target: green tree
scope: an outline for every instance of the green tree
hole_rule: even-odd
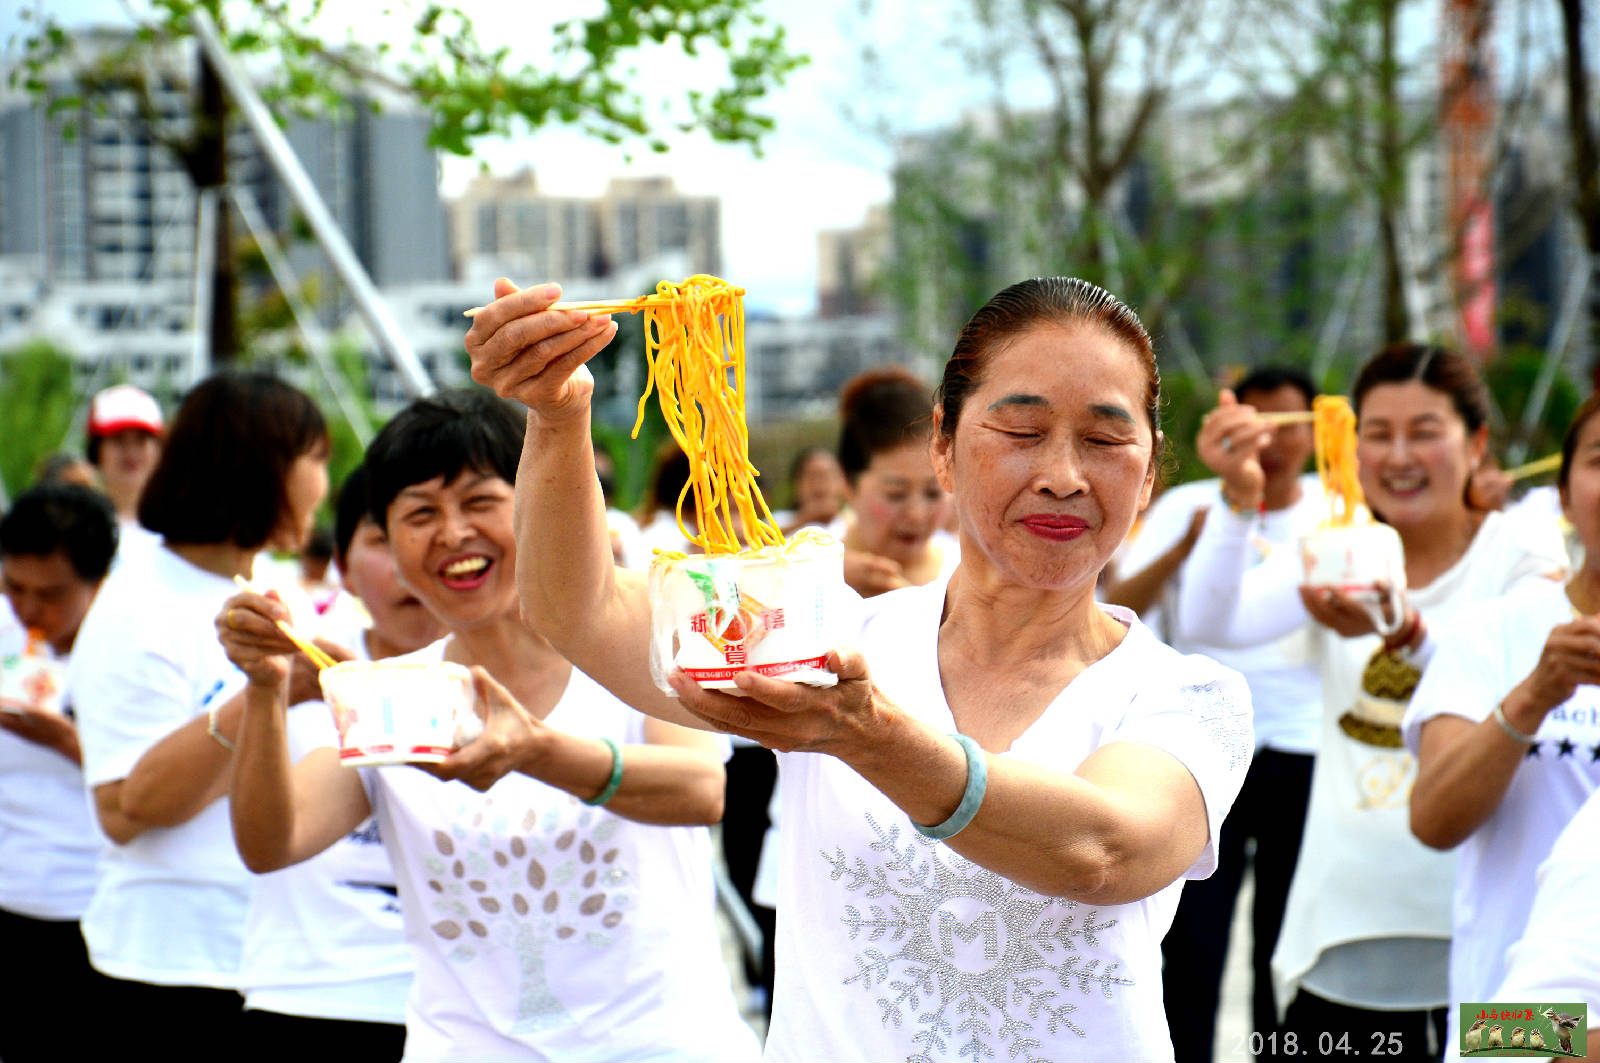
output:
[[[1593,24],[1594,8],[1589,5],[1587,26],[1584,0],[1560,0],[1564,54],[1563,72],[1567,96],[1567,119],[1572,165],[1571,205],[1582,231],[1589,272],[1586,318],[1591,348],[1595,355],[1591,386],[1600,390],[1600,125],[1596,124],[1589,62],[1595,55],[1595,41],[1599,33]]]
[[[40,458],[60,448],[71,425],[75,404],[72,361],[66,354],[45,342],[35,342],[0,354],[0,473],[6,493],[12,497],[31,483],[34,467]]]
[[[1206,374],[1204,353],[1250,360],[1281,353],[1305,327],[1313,297],[1303,247],[1323,217],[1307,197],[1307,144],[1272,89],[1244,77],[1236,44],[1251,0],[1185,0],[1179,4],[1109,0],[955,0],[957,31],[975,76],[990,87],[985,104],[942,132],[903,138],[895,173],[894,252],[887,281],[921,348],[938,349],[982,299],[1020,276],[1064,272],[1105,285],[1138,309],[1164,349],[1190,374]],[[1232,76],[1233,96],[1221,98],[1211,87],[1220,76]]]
[[[149,139],[170,151],[200,190],[227,184],[230,103],[203,52],[184,88],[194,103],[181,117],[166,114],[158,97],[182,72],[162,61],[194,37],[193,15],[202,9],[214,20],[229,51],[262,82],[261,91],[278,117],[336,110],[379,89],[413,101],[432,115],[431,144],[464,156],[480,138],[560,124],[612,143],[640,142],[651,150],[665,151],[667,130],[702,130],[717,140],[758,146],[774,122],[762,109],[765,96],[805,59],[789,50],[783,28],[765,18],[760,0],[605,0],[599,13],[537,27],[551,39],[547,63],[522,64],[505,41],[481,42],[468,12],[450,4],[400,2],[368,10],[336,40],[320,32],[328,21],[325,0],[129,0],[130,33],[117,39],[97,36],[90,50],[54,16],[25,9],[22,17],[37,20],[21,42],[21,60],[10,77],[59,112],[104,105],[111,97],[131,101],[128,116]],[[228,211],[218,211],[211,345],[214,357],[224,362],[238,353],[234,243]],[[676,86],[668,99],[651,100],[637,82],[635,64],[642,55],[670,53],[722,55],[724,63],[693,63],[693,81]]]

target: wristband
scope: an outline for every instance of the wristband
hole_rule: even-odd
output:
[[[1226,508],[1235,515],[1242,516],[1250,516],[1263,514],[1267,511],[1264,498],[1253,506],[1245,506],[1237,504],[1232,500],[1225,489],[1219,489],[1220,498]]]
[[[1503,703],[1495,705],[1492,715],[1496,722],[1508,737],[1521,744],[1529,746],[1537,744],[1536,736],[1525,734],[1510,723],[1503,710]]]
[[[612,761],[610,776],[605,786],[594,798],[582,799],[583,803],[590,806],[604,806],[615,796],[621,786],[623,771],[623,758],[620,748],[616,742],[609,737],[602,736],[600,739],[610,750]]]
[[[912,820],[912,825],[922,836],[935,840],[945,840],[954,836],[967,827],[975,817],[985,796],[987,781],[987,759],[984,752],[974,739],[959,733],[955,733],[951,736],[962,746],[966,758],[967,778],[965,789],[958,807],[946,821],[935,826],[924,826]]]
[[[231,753],[236,752],[237,748],[236,744],[219,732],[217,725],[217,716],[220,706],[213,706],[208,713],[207,734],[224,749]]]

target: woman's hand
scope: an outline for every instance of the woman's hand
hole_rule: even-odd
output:
[[[1302,585],[1300,589],[1301,601],[1314,620],[1346,638],[1353,638],[1380,632],[1377,622],[1368,605],[1354,597],[1331,588]],[[1393,623],[1390,588],[1385,584],[1379,584],[1376,589],[1382,597],[1385,622]],[[1415,611],[1401,594],[1401,606],[1402,622],[1391,630],[1398,631],[1406,629],[1414,618]]]
[[[876,731],[894,715],[896,708],[871,682],[864,657],[855,651],[830,650],[826,666],[840,678],[834,687],[820,687],[765,677],[746,670],[733,678],[744,698],[703,688],[679,669],[669,679],[684,708],[716,730],[742,735],[772,750],[828,753],[848,761],[854,752],[872,747]]]
[[[1471,508],[1485,512],[1504,510],[1515,482],[1505,471],[1494,465],[1483,464],[1473,471],[1468,483],[1467,502]]]
[[[1253,509],[1259,506],[1264,493],[1265,477],[1259,458],[1260,450],[1272,440],[1273,428],[1258,420],[1254,407],[1239,403],[1230,389],[1220,391],[1218,406],[1204,416],[1196,442],[1197,451],[1202,461],[1223,480],[1223,492],[1229,504],[1239,509]]]
[[[475,706],[484,723],[482,733],[454,751],[440,764],[418,766],[443,781],[458,780],[481,792],[486,791],[502,778],[515,771],[530,771],[539,756],[541,741],[550,730],[544,723],[533,716],[497,681],[480,666],[473,666]]]
[[[17,735],[27,741],[55,751],[75,763],[81,763],[81,752],[75,726],[71,720],[60,713],[22,702],[3,700],[0,704],[0,728]]]
[[[1547,638],[1535,668],[1506,698],[1506,711],[1510,716],[1513,704],[1520,707],[1518,728],[1529,734],[1535,732],[1547,713],[1570,699],[1578,685],[1600,685],[1600,617],[1586,616],[1554,627]]]
[[[231,662],[243,672],[252,684],[276,689],[288,683],[296,647],[276,626],[277,620],[290,620],[290,612],[273,591],[265,595],[249,591],[242,591],[227,600],[215,621],[219,639]]]
[[[547,284],[520,290],[504,277],[495,282],[495,300],[477,314],[463,342],[472,361],[471,376],[503,397],[520,401],[546,420],[587,411],[594,381],[584,365],[614,337],[617,327],[608,315],[593,316],[582,310],[550,310],[561,294],[559,285]]]
[[[844,581],[862,597],[871,597],[911,585],[897,561],[864,551],[849,550],[843,555]]]

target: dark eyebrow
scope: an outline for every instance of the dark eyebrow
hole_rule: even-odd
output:
[[[1008,405],[1035,406],[1048,406],[1049,402],[1042,395],[1017,393],[1003,397],[992,404],[987,410],[992,411]]]
[[[1099,417],[1105,417],[1130,423],[1135,423],[1135,418],[1125,409],[1119,406],[1111,404],[1094,404],[1089,408],[1093,414]]]

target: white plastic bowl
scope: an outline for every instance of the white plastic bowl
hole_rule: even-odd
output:
[[[339,731],[341,763],[351,766],[442,762],[453,749],[481,732],[481,722],[474,708],[473,681],[468,669],[456,663],[372,662],[352,661],[325,668],[320,674],[321,686]]]
[[[826,656],[836,640],[841,610],[848,600],[843,579],[843,544],[830,536],[814,532],[791,541],[786,547],[732,555],[694,555],[674,561],[658,557],[650,568],[649,583],[652,612],[651,674],[660,689],[671,694],[666,677],[679,667],[703,687],[732,690],[734,675],[747,670],[775,678],[821,686],[833,686],[838,678],[826,668]]]

